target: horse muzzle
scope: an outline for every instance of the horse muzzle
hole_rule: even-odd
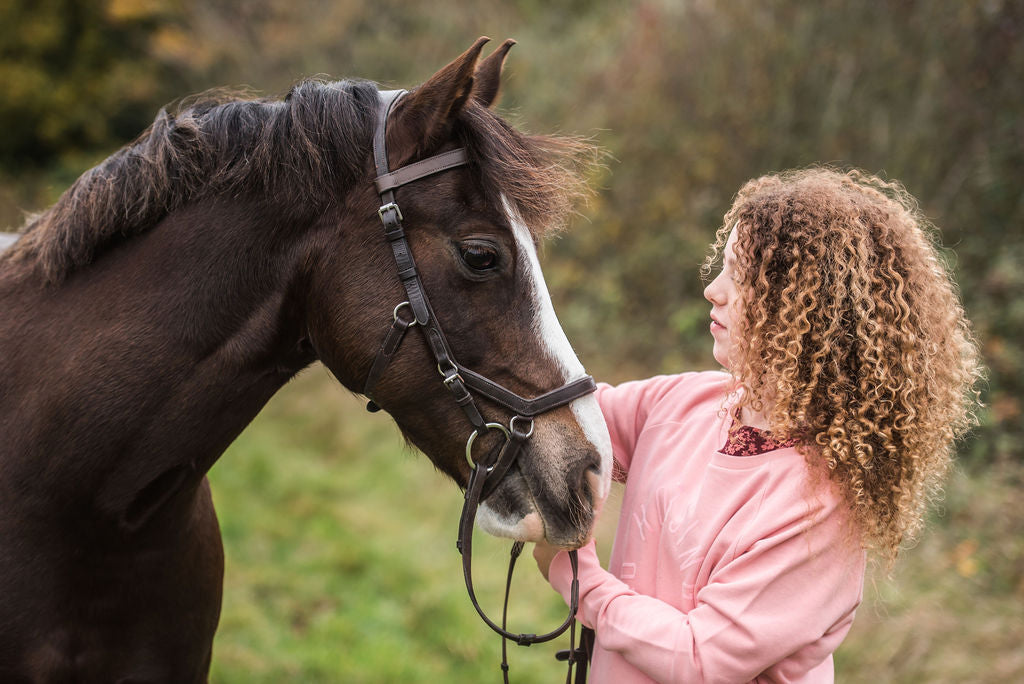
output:
[[[565,408],[537,420],[532,437],[522,446],[513,463],[491,487],[481,504],[477,521],[481,529],[491,535],[525,541],[544,541],[563,548],[579,548],[590,538],[595,516],[609,489],[611,467],[610,444],[594,444],[575,417]]]

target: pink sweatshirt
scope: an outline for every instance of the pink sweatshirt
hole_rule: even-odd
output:
[[[731,378],[725,372],[707,372],[661,377],[598,389],[598,399],[608,424],[616,461],[628,475],[608,572],[601,567],[593,543],[580,550],[580,620],[598,633],[590,679],[593,684],[647,682],[833,682],[832,654],[849,630],[862,596],[865,555],[847,529],[843,504],[829,484],[811,479],[803,456],[788,447],[753,456],[729,456],[720,452],[728,437],[728,419],[723,408]],[[550,583],[568,600],[572,569],[564,551],[551,562]]]

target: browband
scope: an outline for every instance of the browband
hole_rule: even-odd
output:
[[[459,166],[465,165],[469,162],[465,148],[458,148],[403,167],[395,171],[376,177],[375,182],[379,194],[392,190],[413,181]]]

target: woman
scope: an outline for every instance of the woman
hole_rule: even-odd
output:
[[[707,287],[715,359],[729,372],[688,373],[599,388],[598,397],[610,430],[619,480],[627,484],[608,572],[599,565],[593,542],[580,551],[580,619],[597,632],[591,682],[832,682],[832,654],[850,629],[862,592],[867,550],[892,563],[902,542],[918,532],[929,498],[937,492],[951,461],[954,441],[974,423],[975,383],[981,374],[977,350],[951,278],[931,239],[931,228],[903,187],[860,173],[814,168],[754,179],[741,188],[702,270],[706,277],[721,258],[722,269]],[[533,553],[543,574],[567,598],[571,576],[567,554],[540,544]]]

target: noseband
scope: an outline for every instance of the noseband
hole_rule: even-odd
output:
[[[380,410],[373,400],[373,390],[397,352],[406,332],[415,325],[419,327],[436,362],[441,381],[464,412],[472,428],[466,444],[466,457],[471,470],[459,525],[457,547],[462,557],[465,582],[472,604],[485,623],[502,637],[503,671],[507,683],[506,639],[524,646],[553,640],[574,625],[578,602],[577,553],[569,552],[573,575],[569,613],[562,626],[542,635],[513,633],[506,630],[506,614],[500,626],[487,616],[477,601],[473,587],[471,567],[472,533],[478,505],[493,492],[518,457],[534,429],[533,421],[536,416],[566,405],[597,389],[593,379],[588,374],[532,399],[524,398],[499,384],[461,365],[456,361],[427,297],[402,226],[403,216],[395,200],[394,190],[409,183],[468,163],[466,149],[459,148],[389,171],[385,139],[388,116],[405,91],[385,91],[380,93],[382,104],[378,111],[373,141],[373,152],[377,176],[375,181],[381,204],[378,213],[397,265],[398,273],[407,297],[394,308],[392,324],[369,371],[363,392],[370,400],[368,409]],[[514,414],[508,425],[486,421],[477,407],[473,392],[509,409]],[[500,448],[474,461],[471,449],[479,436],[491,430],[498,431],[505,440]],[[578,676],[585,673],[586,660],[575,647],[575,632],[570,631],[569,672],[566,682],[570,680],[574,663],[579,662]],[[507,612],[508,591],[515,562],[523,547],[523,541],[513,543],[504,607]]]

